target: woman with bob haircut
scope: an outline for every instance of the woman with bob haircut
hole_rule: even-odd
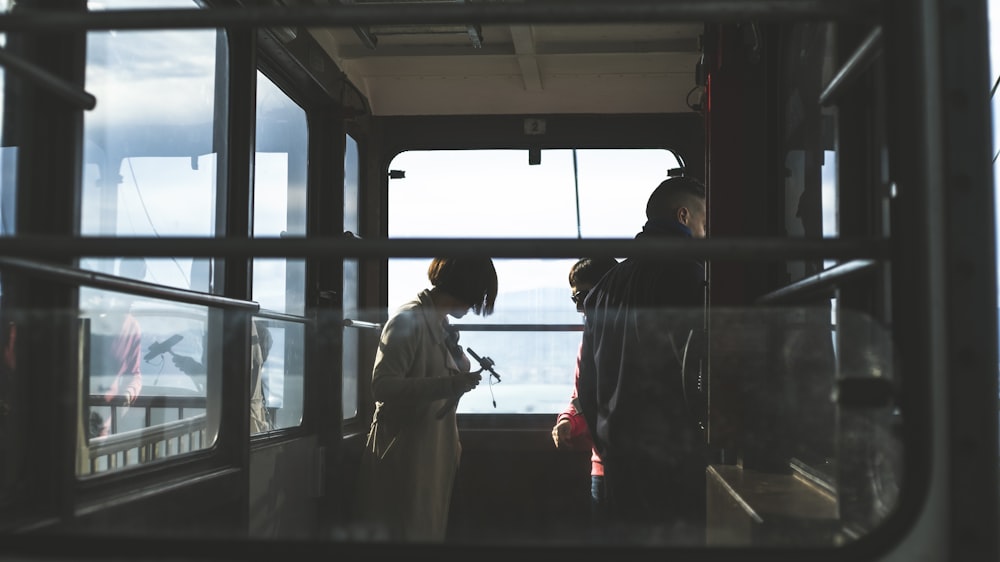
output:
[[[496,270],[491,258],[434,258],[429,267],[427,276],[433,288],[422,290],[415,299],[401,306],[389,319],[383,328],[374,364],[371,386],[375,409],[362,458],[355,501],[357,521],[371,538],[395,541],[442,541],[445,537],[453,485],[461,454],[456,415],[457,400],[480,383],[482,369],[471,371],[471,362],[458,343],[458,332],[449,324],[448,316],[461,319],[470,309],[482,317],[492,314],[498,287]]]

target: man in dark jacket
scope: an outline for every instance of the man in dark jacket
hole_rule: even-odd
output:
[[[612,269],[591,291],[585,302],[586,310],[579,379],[580,404],[600,456],[604,461],[608,508],[615,537],[645,541],[694,544],[704,542],[706,448],[692,389],[684,381],[684,362],[691,336],[703,328],[706,280],[704,266],[700,260],[629,258]],[[638,237],[704,238],[706,234],[706,207],[704,186],[690,177],[668,178],[655,189],[647,202],[647,221]]]

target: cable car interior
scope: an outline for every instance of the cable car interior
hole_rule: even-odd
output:
[[[139,559],[390,558],[418,552],[445,559],[507,560],[523,557],[719,560],[996,560],[1000,556],[996,229],[986,1],[978,0],[549,1],[545,0],[6,0],[0,11],[0,560]],[[706,264],[703,306],[657,311],[702,327],[688,345],[683,376],[709,457],[705,466],[705,528],[694,549],[681,533],[606,541],[591,528],[591,449],[556,449],[552,428],[574,394],[574,368],[584,327],[566,279],[579,257],[680,257]],[[428,264],[441,256],[492,257],[499,278],[495,312],[450,319],[484,379],[456,405],[461,456],[450,500],[446,539],[427,543],[388,540],[355,517],[359,473],[375,407],[371,382],[382,330],[396,309],[428,286]],[[651,190],[671,177],[692,177],[706,186],[707,236],[704,240],[639,239]]]

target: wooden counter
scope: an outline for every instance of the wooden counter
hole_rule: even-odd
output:
[[[724,546],[775,546],[779,545],[822,546],[834,544],[840,529],[837,503],[835,496],[815,483],[793,473],[783,474],[760,472],[733,465],[710,465],[707,469],[707,540],[709,545]]]

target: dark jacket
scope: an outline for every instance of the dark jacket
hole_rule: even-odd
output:
[[[706,283],[703,263],[696,260],[657,260],[628,258],[610,271],[590,292],[585,302],[586,313],[581,355],[579,389],[580,404],[600,456],[604,459],[608,489],[618,488],[619,507],[638,520],[643,520],[644,507],[632,505],[633,501],[650,502],[649,511],[657,512],[661,503],[669,501],[677,509],[681,494],[693,495],[689,502],[698,503],[698,494],[704,495],[705,441],[682,380],[682,362],[689,336],[703,328]],[[690,232],[677,222],[650,220],[638,236],[690,237]]]

